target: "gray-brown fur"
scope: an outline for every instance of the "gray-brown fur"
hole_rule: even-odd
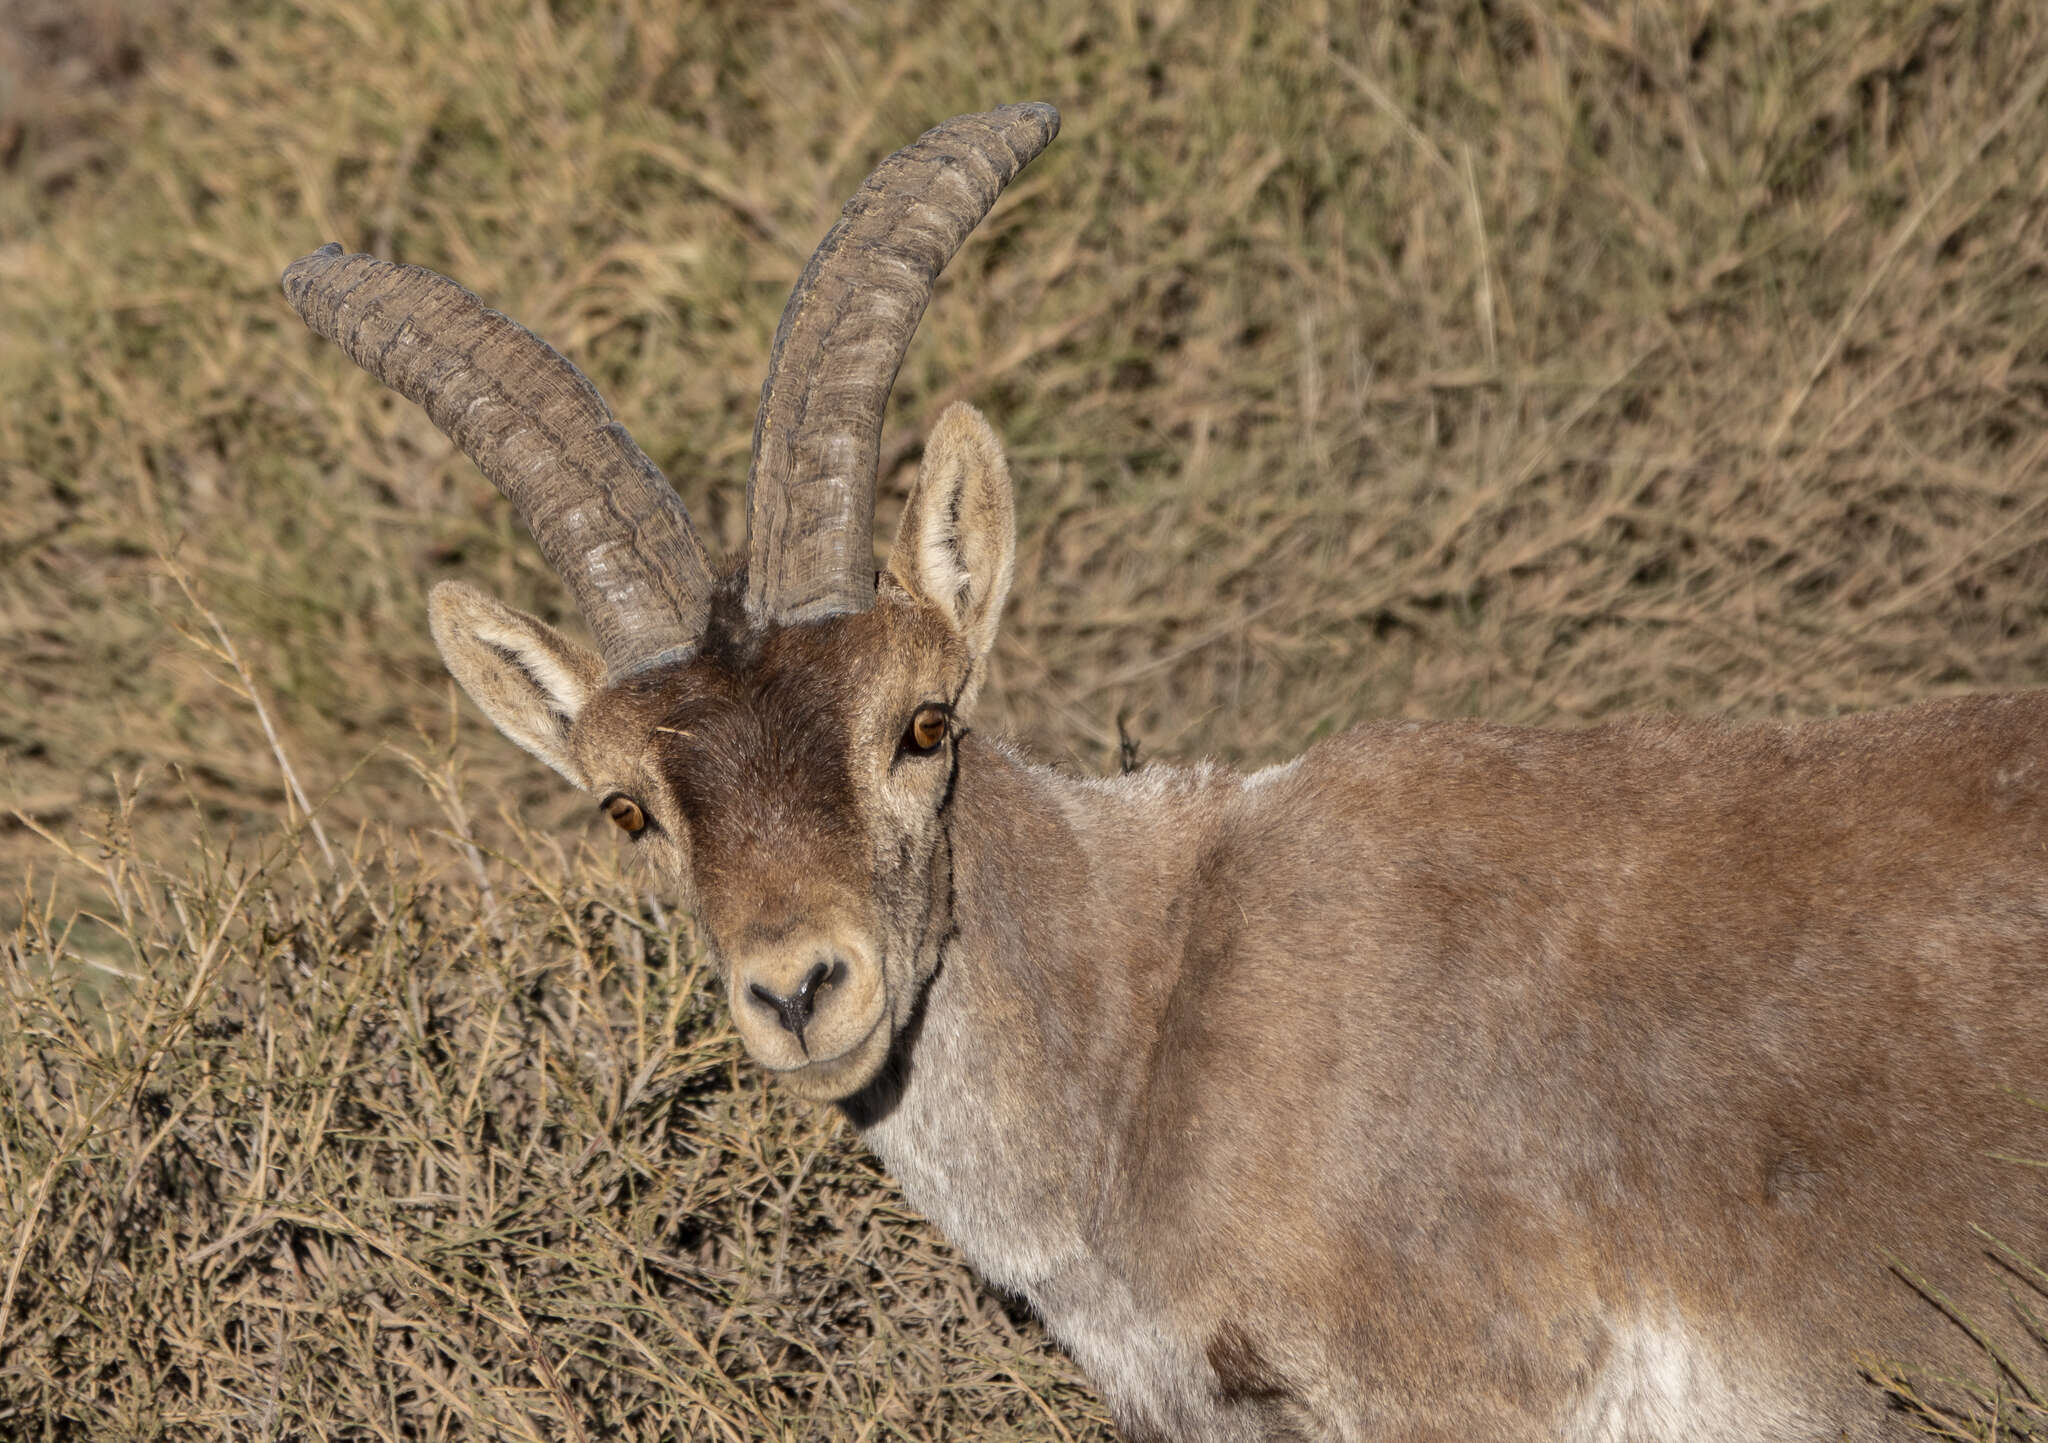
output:
[[[919,1205],[990,1280],[1025,1296],[1102,1388],[1131,1439],[1866,1440],[1913,1436],[1858,1374],[1866,1357],[1962,1368],[1983,1358],[1957,1323],[1893,1271],[1895,1257],[2007,1344],[2022,1334],[1976,1224],[2038,1263],[2048,1256],[2039,1174],[1994,1156],[2048,1151],[2034,1047],[2048,1023],[2048,695],[1972,699],[1797,726],[1637,720],[1574,733],[1412,722],[1370,725],[1252,777],[1205,765],[1086,780],[1035,765],[965,726],[1012,573],[1010,480],[987,423],[961,406],[936,425],[886,568],[867,607],[788,625],[756,611],[743,568],[719,582],[692,652],[608,684],[598,659],[549,628],[455,582],[436,589],[432,625],[449,667],[497,724],[608,808],[701,919],[748,1050],[801,1094],[838,1103]]]
[[[1450,1437],[1885,1437],[1878,1398],[1855,1371],[1864,1354],[1953,1363],[1969,1351],[1962,1333],[1886,1268],[1887,1253],[1909,1261],[2010,1333],[1973,1222],[2038,1258],[2048,1243],[2032,1175],[1989,1154],[2048,1146],[2042,1119],[2015,1096],[2048,993],[2048,699],[1980,699],[1792,728],[1637,721],[1577,734],[1389,723],[1328,742],[1275,773],[1155,768],[1112,781],[1073,780],[969,733],[917,789],[936,825],[907,831],[856,790],[879,765],[889,722],[962,678],[964,653],[932,608],[892,588],[870,613],[738,636],[683,666],[597,697],[576,727],[594,793],[627,783],[676,838],[642,840],[694,894],[750,1044],[777,1035],[737,985],[806,917],[864,910],[885,979],[896,1055],[844,1103],[911,1195],[992,1280],[1023,1293],[1106,1387],[1135,1437]],[[788,1049],[765,1058],[812,1095],[843,1090],[848,1072],[809,1073]]]
[[[1368,727],[1261,781],[1201,770],[1076,783],[969,742],[951,829],[960,935],[934,987],[918,1048],[946,1059],[901,1105],[938,1119],[880,1123],[881,1150],[919,1200],[1005,1283],[1058,1298],[1049,1319],[1098,1374],[1128,1369],[1134,1417],[1170,1436],[1265,1436],[1284,1422],[1310,1437],[1885,1437],[1878,1399],[1855,1372],[1864,1354],[1956,1363],[1970,1352],[1960,1331],[1886,1269],[1886,1254],[1909,1260],[2011,1341],[2018,1332],[1971,1222],[2040,1259],[2048,1240],[2038,1184],[1992,1151],[2042,1152],[2048,1127],[2016,1094],[2048,1011],[2047,698],[1956,702],[1793,729],[1644,721],[1567,735],[1458,725]],[[1636,1427],[1598,1423],[1607,1369],[1644,1332],[1682,1337],[1722,1409],[1643,1386]],[[1090,1311],[1120,1278],[1173,1349],[1099,1334]],[[1022,1230],[976,1223],[1023,1160]],[[1001,1116],[999,1150],[964,1119]]]

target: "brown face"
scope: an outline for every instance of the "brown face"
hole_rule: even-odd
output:
[[[548,625],[457,581],[437,584],[428,608],[435,639],[452,674],[501,731],[578,786],[676,882],[723,967],[737,1026],[751,1054],[810,1098],[845,1099],[878,1075],[936,966],[951,878],[944,823],[957,761],[958,730],[985,667],[1014,565],[1011,483],[999,444],[979,413],[956,403],[935,425],[871,607],[788,626],[752,618],[744,569],[713,589],[703,629],[691,632],[689,656],[607,683],[607,662]]]
[[[888,585],[867,612],[793,626],[748,630],[735,609],[722,607],[695,658],[601,691],[576,718],[573,745],[587,785],[606,813],[678,881],[721,964],[736,1024],[751,1055],[808,1097],[836,1100],[857,1091],[879,1072],[935,963],[947,881],[943,818],[955,764],[955,717],[973,662],[957,632],[930,607]]]

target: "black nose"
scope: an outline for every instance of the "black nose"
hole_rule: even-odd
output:
[[[843,980],[847,971],[844,962],[835,958],[829,963],[822,961],[816,962],[793,993],[786,997],[778,995],[759,982],[749,985],[750,996],[774,1010],[782,1027],[793,1033],[802,1044],[804,1031],[813,1017],[819,994],[828,987]]]

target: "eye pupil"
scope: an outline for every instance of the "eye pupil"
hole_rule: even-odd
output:
[[[605,804],[605,811],[612,821],[628,834],[635,834],[642,830],[645,824],[644,814],[638,804],[625,796],[615,796]]]
[[[914,750],[928,752],[935,750],[946,737],[948,728],[948,718],[944,711],[935,707],[927,707],[919,710],[914,716],[910,730],[909,740]]]

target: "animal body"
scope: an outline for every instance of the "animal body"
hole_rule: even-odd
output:
[[[596,652],[460,583],[435,588],[430,621],[450,670],[501,730],[593,796],[695,909],[751,1055],[799,1093],[843,1108],[918,1204],[993,1283],[1023,1295],[1101,1387],[1130,1439],[1873,1440],[1911,1433],[1859,1371],[1868,1359],[1962,1368],[1983,1358],[1958,1316],[1989,1337],[2021,1336],[2007,1295],[2048,1252],[2038,1174],[1996,1155],[2048,1151],[2038,1092],[2048,1000],[2048,698],[1967,699],[1812,724],[1734,727],[1657,718],[1562,733],[1466,724],[1372,724],[1252,776],[1203,765],[1084,780],[1036,764],[968,726],[1012,574],[1011,479],[988,424],[962,406],[937,422],[884,569],[869,554],[881,407],[935,275],[1006,183],[1057,131],[1050,106],[1018,106],[950,121],[882,164],[820,247],[785,311],[756,427],[747,555],[713,566],[671,489],[568,361],[446,279],[327,248],[290,268],[285,289],[308,324],[432,413],[519,508],[593,628]],[[2014,1250],[2001,1274],[1976,1224]]]

